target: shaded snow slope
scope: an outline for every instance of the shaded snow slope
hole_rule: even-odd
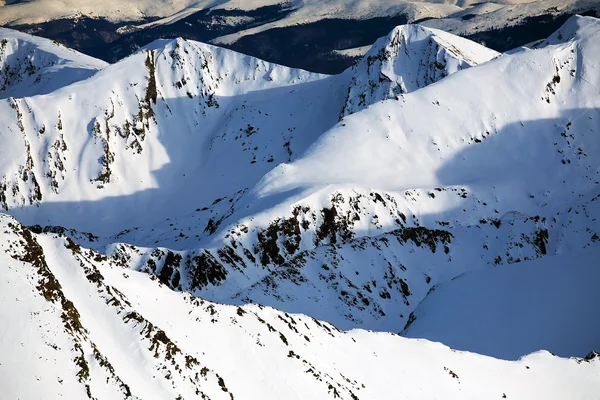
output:
[[[375,320],[382,319],[387,329],[404,323],[414,303],[407,293],[413,293],[417,303],[426,292],[428,270],[423,264],[425,255],[416,256],[414,267],[404,265],[408,240],[416,244],[418,253],[436,254],[432,268],[437,271],[456,261],[462,271],[515,262],[597,245],[597,204],[600,167],[597,159],[599,122],[598,74],[594,74],[600,24],[594,18],[574,18],[568,23],[579,33],[566,43],[504,57],[455,74],[438,83],[393,100],[383,101],[348,117],[322,136],[297,160],[277,166],[253,189],[244,194],[221,218],[213,220],[214,233],[200,244],[214,256],[213,266],[221,272],[209,285],[192,280],[181,280],[183,290],[201,289],[198,293],[223,300],[240,288],[240,299],[267,298],[279,307],[291,306],[291,289],[278,291],[278,285],[291,278],[299,287],[316,288],[309,302],[301,295],[293,310],[314,310],[335,290],[337,300],[327,302],[331,307],[324,311],[333,321],[380,326]],[[365,277],[349,279],[347,273],[361,270],[371,264],[377,276],[391,277],[389,284],[398,294],[391,299]],[[374,247],[360,267],[352,267],[359,258],[355,240],[389,233],[388,242]],[[150,251],[132,264],[149,271],[160,269],[146,264]],[[482,243],[468,239],[471,235],[483,239]],[[185,256],[178,270],[186,271]],[[505,226],[521,226],[504,232]],[[337,266],[349,266],[340,272]]]
[[[3,72],[0,76],[0,99],[11,97],[24,97],[39,94],[46,94],[75,82],[89,78],[107,65],[106,63],[64,47],[56,42],[6,29],[0,28],[0,68]]]
[[[170,41],[158,41],[139,53],[108,67],[92,78],[44,96],[6,100],[0,104],[3,143],[1,167],[3,178],[0,184],[0,208],[15,208],[41,203],[42,207],[23,210],[20,215],[38,223],[66,225],[100,234],[113,233],[125,228],[171,217],[174,210],[183,210],[183,214],[252,185],[276,163],[289,160],[292,155],[303,150],[321,133],[337,122],[343,91],[338,89],[339,83],[324,76],[278,66],[223,49],[179,39]],[[99,213],[108,219],[100,220],[93,216]],[[303,118],[305,114],[315,115],[312,119]]]
[[[441,82],[395,100],[381,102],[360,113],[350,116],[321,137],[301,158],[292,163],[278,166],[264,178],[254,191],[256,198],[285,193],[298,188],[320,188],[324,185],[355,185],[391,191],[401,191],[415,188],[432,189],[438,186],[470,186],[474,195],[493,205],[478,216],[490,216],[494,211],[553,212],[597,189],[598,171],[597,158],[592,156],[599,150],[596,135],[598,127],[599,80],[595,65],[600,27],[598,20],[591,18],[574,18],[568,23],[577,27],[579,35],[565,43],[500,58],[481,66],[457,73]],[[472,212],[463,213],[459,204],[438,205],[437,214],[450,212],[459,219],[472,217]],[[563,186],[572,188],[549,198],[553,188]]]
[[[600,304],[600,296],[596,287],[600,279],[598,260],[600,253],[597,248],[579,253],[555,256],[500,268],[468,273],[432,289],[426,299],[420,303],[411,319],[412,323],[402,334],[408,337],[423,337],[429,340],[441,342],[453,348],[505,359],[517,359],[527,354],[544,349],[561,356],[575,356],[588,354],[590,348],[600,349],[600,323],[593,316],[592,304]]]
[[[343,333],[329,324],[301,315],[292,315],[262,306],[235,307],[211,303],[187,294],[175,293],[147,275],[127,270],[113,260],[79,246],[63,236],[52,234],[36,235],[8,216],[0,214],[0,266],[3,278],[0,282],[0,319],[4,328],[0,337],[0,374],[4,377],[3,394],[11,398],[174,399],[257,399],[306,398],[379,399],[393,394],[401,397],[488,398],[591,398],[600,390],[597,377],[600,366],[597,354],[591,352],[587,359],[563,359],[539,351],[514,363],[474,354],[454,351],[442,345],[422,340],[412,340],[389,334],[355,330]]]

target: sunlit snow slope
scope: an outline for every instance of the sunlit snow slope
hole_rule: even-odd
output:
[[[279,163],[292,161],[305,151],[319,136],[337,123],[340,117],[402,92],[415,90],[454,72],[462,65],[469,66],[489,59],[497,54],[465,40],[414,26],[398,28],[373,48],[376,60],[370,54],[353,69],[339,76],[325,76],[275,65],[224,49],[182,39],[157,41],[138,53],[104,69],[93,78],[43,96],[8,100],[0,104],[0,123],[4,146],[0,163],[0,207],[11,209],[26,223],[64,225],[101,234],[116,233],[123,229],[162,220],[208,206],[218,199],[249,189],[266,173]],[[371,91],[367,99],[361,93],[367,85]]]

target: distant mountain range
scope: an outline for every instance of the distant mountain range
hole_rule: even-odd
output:
[[[350,66],[364,53],[343,52],[348,49],[367,48],[398,25],[409,23],[417,23],[460,35],[502,52],[545,38],[557,29],[571,16],[576,14],[600,16],[600,3],[596,0],[502,0],[494,2],[456,1],[445,2],[429,1],[420,2],[381,0],[368,1],[314,0],[199,1],[181,0],[170,2],[141,0],[125,3],[118,1],[93,2],[42,0],[9,2],[0,8],[0,25],[59,41],[65,45],[109,62],[114,62],[157,39],[178,37],[221,45],[271,62],[321,73],[339,73]]]

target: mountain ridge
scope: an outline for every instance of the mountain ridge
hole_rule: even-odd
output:
[[[217,399],[301,396],[348,399],[385,397],[390,391],[410,397],[421,394],[463,397],[466,391],[474,396],[497,396],[526,397],[532,393],[563,396],[594,393],[597,383],[594,378],[599,367],[597,354],[591,352],[587,358],[560,359],[547,352],[538,352],[512,362],[499,361],[489,357],[455,351],[433,342],[405,339],[390,334],[353,330],[345,333],[328,324],[302,315],[292,315],[258,305],[239,307],[215,304],[181,293],[174,293],[146,275],[124,269],[114,261],[80,247],[64,236],[54,234],[36,235],[7,215],[0,215],[2,237],[0,259],[5,267],[0,298],[6,306],[0,312],[2,320],[18,322],[6,325],[9,334],[0,336],[0,350],[5,356],[0,366],[3,376],[11,377],[6,394],[30,398],[52,395],[82,398],[212,398]],[[396,370],[401,370],[409,383],[398,381]],[[286,380],[276,379],[283,368],[288,372]],[[418,376],[429,376],[437,382],[435,386]],[[13,344],[13,337],[20,337],[21,347]]]
[[[575,350],[557,331],[537,325],[550,343],[566,344],[560,358],[530,346],[515,339],[510,362],[450,349],[439,343],[393,335],[402,331],[453,343],[451,337],[435,336],[444,320],[427,315],[441,311],[461,282],[471,282],[468,305],[476,304],[478,289],[501,298],[511,290],[493,285],[499,275],[505,284],[528,268],[560,265],[553,282],[570,269],[562,263],[588,263],[591,272],[600,241],[597,226],[600,204],[597,134],[600,130],[598,75],[594,73],[600,34],[599,19],[576,17],[535,48],[502,55],[449,33],[414,25],[399,27],[378,42],[356,66],[335,77],[287,68],[214,46],[182,39],[156,41],[119,62],[102,68],[90,77],[37,96],[15,96],[0,101],[0,232],[0,263],[4,268],[0,317],[10,329],[0,339],[1,369],[11,376],[22,368],[29,371],[8,389],[17,396],[38,397],[44,392],[87,398],[231,398],[246,397],[380,398],[395,394],[408,396],[585,398],[598,391],[595,324],[581,328],[585,342]],[[583,294],[571,317],[578,320],[592,304]],[[523,273],[522,289],[541,286],[536,274]],[[485,343],[493,338],[483,330],[469,344]],[[467,305],[447,315],[464,319]],[[508,304],[516,308],[522,296]]]
[[[0,67],[4,72],[0,81],[0,99],[11,97],[24,97],[29,95],[49,93],[61,87],[90,77],[109,64],[66,48],[55,42],[11,30],[0,28]]]

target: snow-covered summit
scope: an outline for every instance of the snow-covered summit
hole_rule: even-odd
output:
[[[170,210],[181,210],[183,215],[223,197],[250,188],[277,163],[292,161],[301,154],[323,133],[335,125],[339,118],[392,95],[398,87],[413,91],[461,68],[492,57],[495,53],[465,40],[409,25],[396,31],[378,47],[389,59],[374,61],[370,54],[357,67],[338,76],[327,76],[283,67],[218,47],[181,39],[155,41],[135,54],[106,68],[92,78],[47,95],[8,101],[2,105],[7,110],[0,119],[5,125],[4,134],[22,159],[16,164],[14,156],[6,158],[1,188],[0,207],[13,210],[28,221],[54,225],[65,225],[106,235],[151,221],[139,210],[146,210],[159,221],[171,217]],[[374,87],[371,79],[378,79],[387,72],[393,81]],[[114,221],[98,221],[88,217],[98,213],[114,216]],[[115,208],[109,198],[128,197],[119,201],[119,213],[108,213]],[[436,71],[442,61],[446,65],[440,73],[427,78],[428,71]],[[423,58],[416,57],[423,45],[432,53]],[[366,84],[372,92],[366,99],[360,93]],[[394,44],[399,38],[407,48],[401,51]],[[432,44],[427,40],[429,36],[441,37]],[[69,204],[78,201],[75,211]],[[170,196],[176,190],[181,196]],[[32,205],[39,207],[17,210]]]
[[[598,23],[598,19],[592,17],[578,16],[574,16],[567,21],[564,25],[549,37],[535,47],[540,48],[553,45],[559,45],[567,43],[585,42],[597,39],[600,28]],[[578,45],[579,46],[585,45],[583,43]]]
[[[351,68],[352,76],[347,99],[340,117],[351,114],[379,101],[396,97],[416,90],[434,83],[455,72],[490,60],[498,55],[498,53],[473,42],[445,32],[416,25],[404,25],[396,28],[387,36],[378,40],[360,61]]]
[[[312,129],[314,136],[332,126],[339,111],[340,101],[333,101],[331,107],[337,108],[332,117],[294,123],[285,120],[300,106],[311,107],[308,97],[335,96],[335,90],[328,90],[333,83],[322,84],[322,91],[315,95],[310,83],[328,77],[275,65],[221,48],[180,39],[155,42],[142,51],[106,68],[91,78],[43,96],[7,100],[0,103],[3,147],[0,206],[4,208],[25,207],[38,203],[63,209],[47,212],[35,207],[25,213],[66,216],[71,222],[51,222],[67,225],[79,220],[78,228],[92,232],[101,225],[106,232],[117,231],[138,224],[147,218],[138,212],[149,206],[152,214],[166,219],[171,211],[182,206],[191,210],[244,188],[254,176],[257,181],[271,166],[275,158],[289,160],[289,152],[284,145],[291,137],[294,129]],[[104,221],[93,227],[84,225],[95,220],[87,217],[98,212],[107,215],[114,207],[107,198],[136,194],[143,197],[120,202],[121,216],[115,215],[114,223],[127,215],[138,216],[121,226]],[[271,149],[253,142],[261,137],[265,140],[277,140],[277,147]],[[226,169],[222,163],[232,152],[239,153]],[[222,169],[227,179],[209,172]],[[161,195],[141,194],[159,188]],[[72,209],[71,202],[78,202],[81,212]],[[181,195],[178,199],[170,195],[175,191]],[[280,134],[287,131],[289,139]]]
[[[286,192],[292,189],[309,185],[351,184],[388,190],[404,190],[416,187],[465,184],[498,180],[498,184],[523,185],[523,191],[543,190],[562,182],[568,170],[587,175],[596,168],[596,159],[575,152],[575,156],[589,167],[566,162],[575,145],[567,132],[580,125],[578,141],[591,152],[598,147],[594,134],[597,124],[595,116],[599,100],[597,88],[600,84],[600,75],[594,73],[600,33],[598,20],[590,17],[573,17],[565,27],[578,27],[573,40],[527,52],[504,56],[480,66],[456,73],[439,83],[388,101],[379,102],[368,109],[350,116],[322,136],[302,157],[291,164],[281,165],[264,178],[257,190],[261,195]],[[513,169],[518,163],[523,170],[516,176]],[[553,176],[542,172],[550,170],[561,171]],[[555,141],[554,132],[567,141]],[[512,204],[508,209],[520,209],[522,205]],[[589,181],[588,177],[581,176],[577,181]],[[593,180],[585,185],[591,189],[594,185]],[[548,125],[548,130],[532,129]],[[542,164],[546,168],[532,168]]]
[[[11,97],[23,97],[48,93],[70,84],[90,77],[108,65],[105,61],[98,60],[62,46],[56,42],[7,29],[0,28],[0,68],[3,72],[0,76],[0,99]]]

